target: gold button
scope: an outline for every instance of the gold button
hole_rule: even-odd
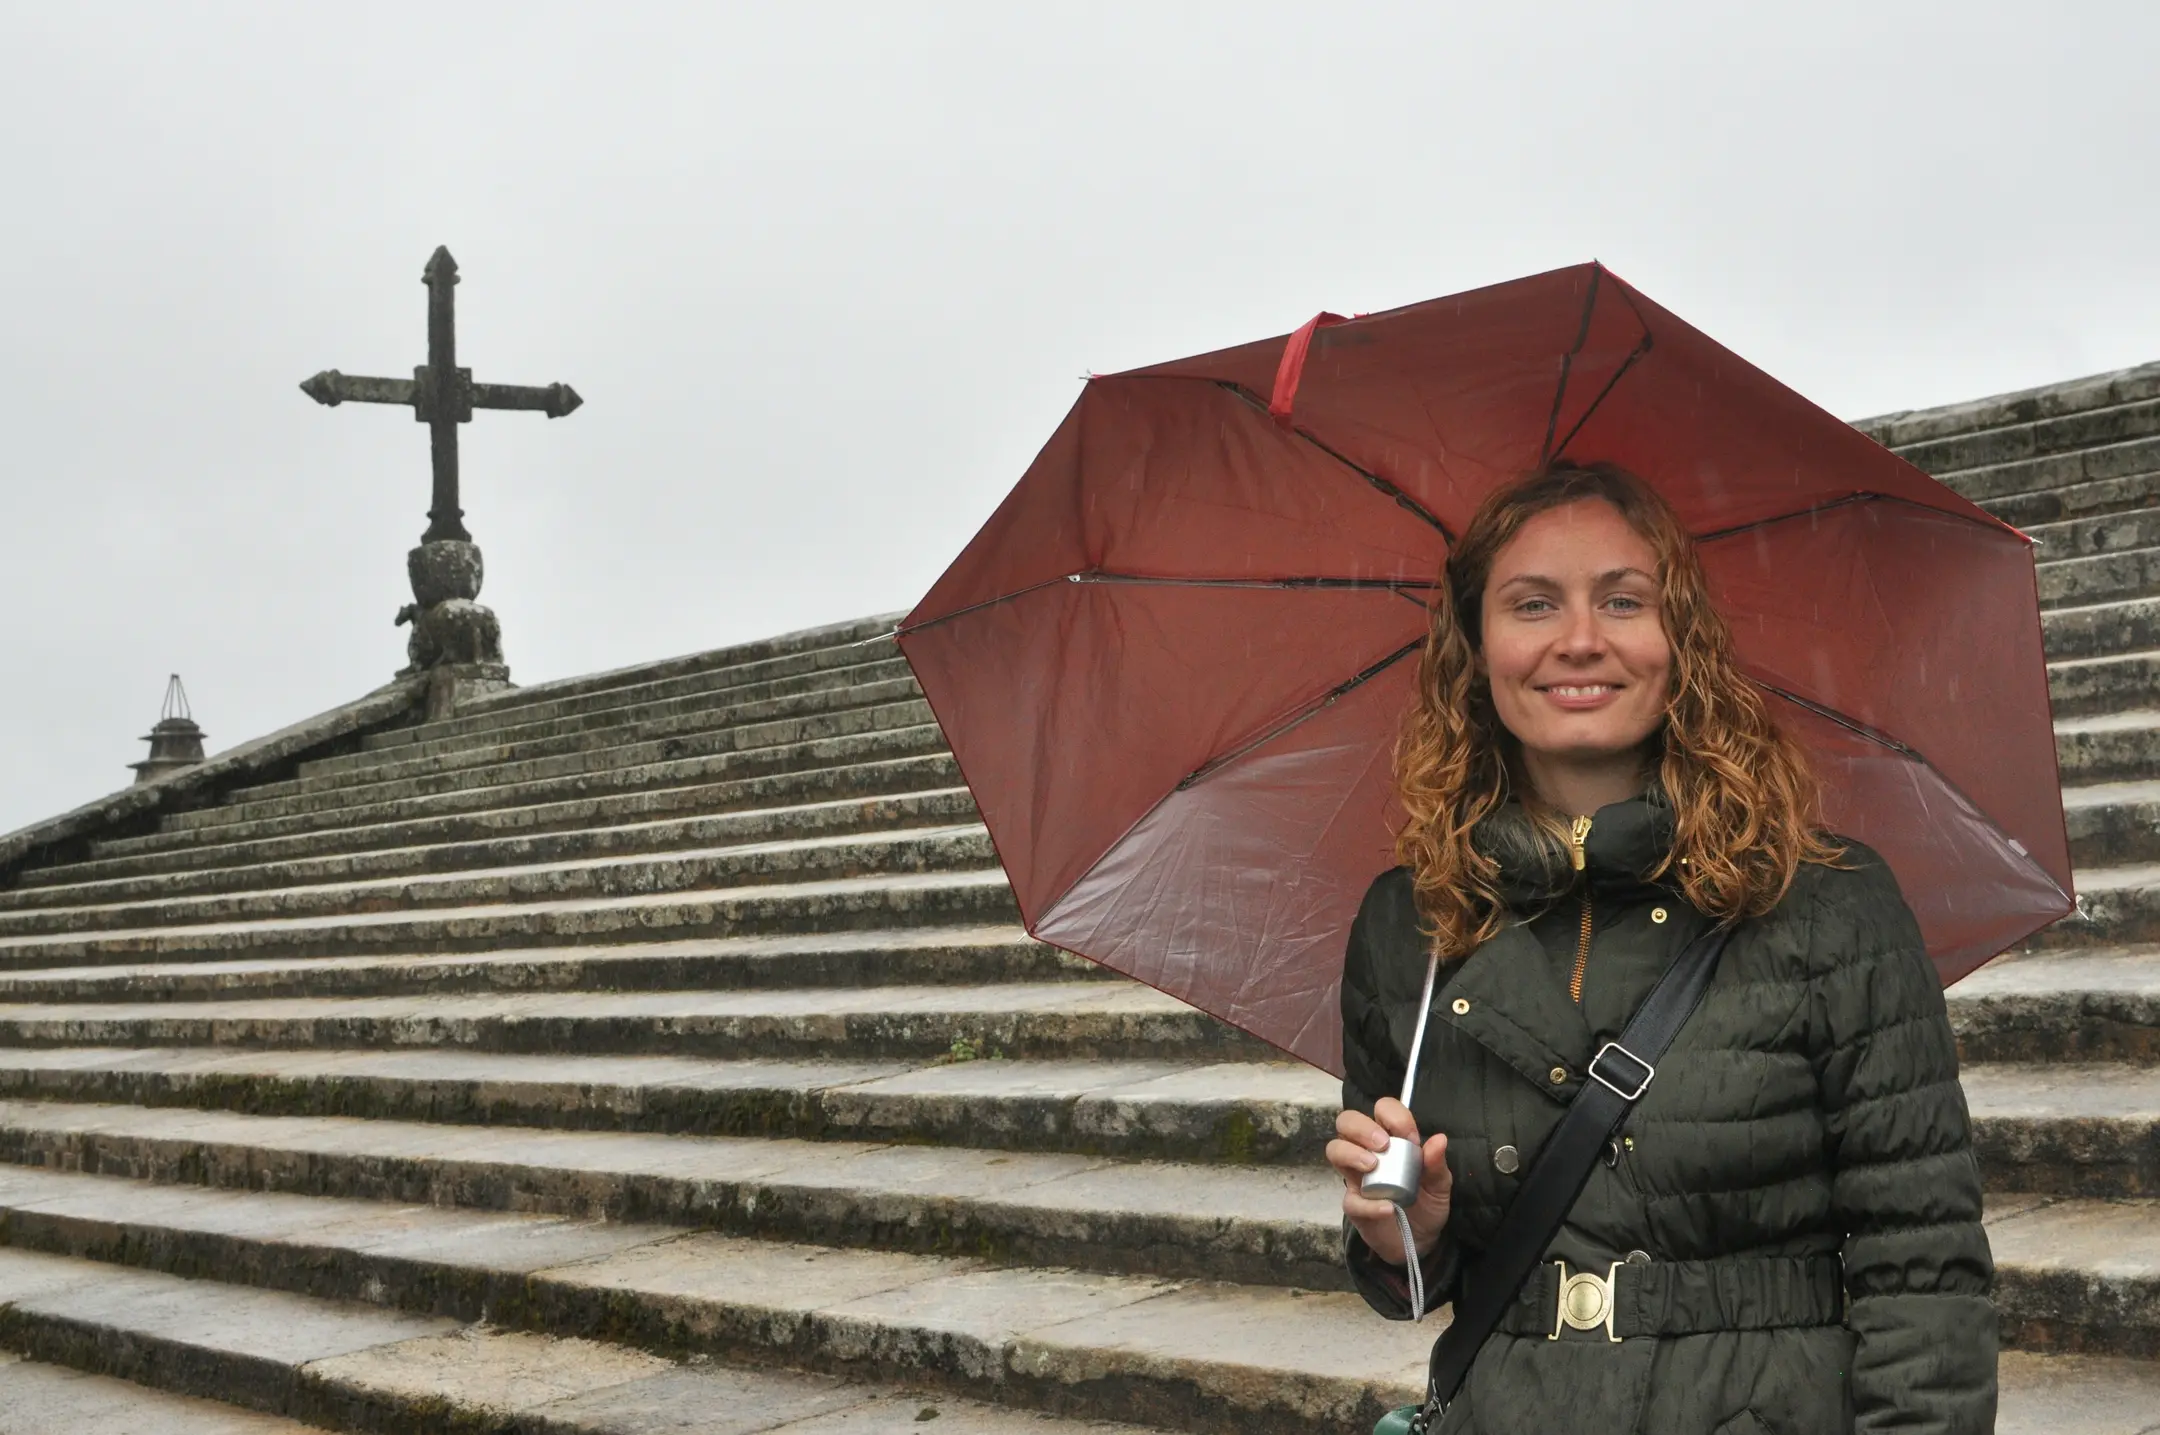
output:
[[[1494,1166],[1503,1174],[1513,1174],[1519,1167],[1519,1154],[1515,1146],[1508,1144],[1497,1147],[1493,1153]]]
[[[1650,913],[1653,924],[1662,924],[1667,920],[1668,916],[1667,908],[1657,907]]]
[[[1466,998],[1456,998],[1452,1004],[1452,1011],[1457,1015],[1468,1014],[1471,1004]]]
[[[1568,1077],[1568,1073],[1565,1067],[1555,1066],[1549,1073],[1551,1083],[1557,1085],[1566,1083]]]

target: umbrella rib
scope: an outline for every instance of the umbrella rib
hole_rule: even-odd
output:
[[[1879,729],[1761,678],[1753,677],[1753,681],[1770,693],[1872,742],[1917,762],[1933,767],[1917,749]]]
[[[915,624],[901,624],[894,629],[893,636],[897,637],[912,634],[988,607],[999,605],[1061,582],[1069,581],[1071,574],[1045,579],[1018,590],[979,601]]]
[[[1435,580],[1372,579],[1317,576],[1295,576],[1261,579],[1169,577],[1087,570],[1068,575],[1066,581],[1077,583],[1098,583],[1141,586],[1163,586],[1250,589],[1345,590],[1384,589],[1398,591],[1405,589],[1431,590],[1439,586]]]
[[[1880,502],[1905,504],[1950,519],[1992,529],[2006,529],[2031,543],[2031,539],[2021,531],[1990,516],[1981,518],[1934,507],[1903,496],[1872,491],[1861,491],[1801,509],[1694,536],[1694,541],[1699,544],[1719,541],[1777,524],[1807,517],[1857,503]]]
[[[1309,720],[1343,696],[1366,683],[1407,656],[1423,647],[1427,639],[1421,635],[1323,693],[1304,708],[1234,749],[1209,760],[1177,783],[1174,791],[1186,790],[1231,763]]]
[[[1653,335],[1646,327],[1642,338],[1614,372],[1581,417],[1574,424],[1552,453],[1555,458],[1562,454],[1618,383],[1640,358],[1649,352],[1653,345]]]
[[[1559,377],[1538,466],[1542,470],[1554,455],[1553,439],[1569,382],[1573,359],[1586,343],[1603,273],[1602,265],[1593,264],[1577,337],[1574,343],[1562,357]]]
[[[1451,547],[1456,538],[1443,521],[1390,480],[1360,465],[1313,435],[1310,431],[1293,423],[1287,426],[1288,430],[1363,478],[1370,485],[1439,532]],[[1267,406],[1241,384],[1231,380],[1214,380],[1218,385],[1263,414],[1269,413]]]
[[[1433,580],[1345,578],[1313,575],[1257,579],[1172,577],[1083,570],[1040,581],[1021,589],[974,603],[916,624],[901,626],[862,642],[917,633],[929,627],[1063,583],[1259,590],[1333,591],[1385,590],[1395,592],[1423,609],[1428,605],[1404,590],[1430,591],[1440,586]]]

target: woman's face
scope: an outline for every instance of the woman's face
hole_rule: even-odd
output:
[[[1481,660],[1499,719],[1520,743],[1531,766],[1555,764],[1576,769],[1639,763],[1639,750],[1658,728],[1668,706],[1672,651],[1660,616],[1656,551],[1603,499],[1586,499],[1535,515],[1496,556],[1483,595]]]

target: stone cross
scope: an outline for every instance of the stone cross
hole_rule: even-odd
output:
[[[335,406],[345,401],[405,405],[414,409],[417,421],[430,425],[433,468],[431,522],[421,541],[470,541],[459,504],[458,424],[470,422],[475,409],[535,410],[557,419],[580,407],[581,399],[568,384],[557,383],[542,387],[473,382],[470,369],[457,367],[455,355],[454,286],[459,282],[456,263],[446,247],[437,247],[421,276],[429,291],[428,322],[428,364],[416,367],[412,379],[349,377],[336,370],[322,371],[299,386],[322,405]]]

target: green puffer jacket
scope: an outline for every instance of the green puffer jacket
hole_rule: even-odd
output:
[[[1848,1435],[1856,1430],[1981,1435],[1994,1429],[1996,1324],[1977,1170],[1942,991],[1891,872],[1869,848],[1850,842],[1838,867],[1805,866],[1779,908],[1734,930],[1708,992],[1545,1256],[1610,1280],[1613,1334],[1557,1324],[1559,1271],[1543,1266],[1486,1346],[1438,1431],[1443,1434]],[[1422,1133],[1447,1132],[1454,1193],[1450,1225],[1423,1264],[1431,1305],[1452,1299],[1600,1045],[1613,1038],[1682,947],[1710,925],[1671,889],[1644,880],[1670,847],[1670,812],[1654,794],[1594,813],[1580,874],[1566,849],[1511,807],[1477,831],[1479,848],[1500,860],[1509,907],[1522,918],[1464,960],[1443,967],[1412,1107]],[[1399,1093],[1427,959],[1407,869],[1377,879],[1351,929],[1344,975],[1345,1105],[1370,1113],[1376,1096]],[[1361,1293],[1383,1316],[1408,1317],[1404,1278],[1346,1230],[1346,1256]],[[1571,992],[1588,902],[1590,931],[1578,1005]]]

